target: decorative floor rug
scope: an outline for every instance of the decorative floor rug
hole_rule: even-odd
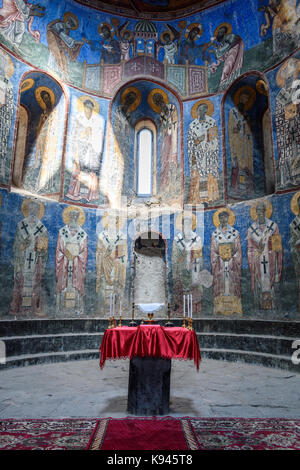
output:
[[[75,419],[8,419],[0,420],[0,450],[112,450],[116,451],[129,450],[135,451],[144,450],[255,450],[300,450],[300,420],[276,418],[263,419],[255,418],[201,418],[145,417],[135,418],[131,418]]]

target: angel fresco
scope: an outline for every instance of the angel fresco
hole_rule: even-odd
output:
[[[68,79],[69,74],[68,67],[68,59],[73,62],[77,59],[82,47],[87,42],[87,39],[75,40],[70,35],[70,31],[78,30],[79,24],[78,18],[72,12],[66,12],[63,17],[63,19],[57,19],[50,22],[47,26],[47,38],[49,51],[50,51],[48,63],[48,68],[53,72],[57,72],[62,75],[62,79]]]
[[[160,36],[160,39],[158,43],[158,53],[162,47],[164,51],[164,59],[167,63],[171,64],[175,64],[177,58],[180,40],[182,34],[182,30],[179,32],[174,28],[171,25],[167,24],[168,29],[163,31]]]
[[[12,43],[17,48],[19,48],[26,30],[26,23],[30,34],[36,42],[40,42],[40,32],[32,29],[32,24],[35,17],[43,17],[45,13],[45,7],[41,6],[38,4],[31,4],[23,0],[2,0],[2,6],[0,9],[0,33]]]

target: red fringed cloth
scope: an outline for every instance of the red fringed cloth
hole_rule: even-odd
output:
[[[180,327],[163,327],[159,325],[141,325],[137,327],[128,327],[126,326],[107,329],[104,334],[100,348],[100,368],[103,369],[106,359],[115,359],[139,357],[151,357],[169,359],[174,359],[193,360],[198,370],[201,359],[199,345],[195,331]]]

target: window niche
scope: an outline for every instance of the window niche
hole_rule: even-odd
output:
[[[229,201],[244,200],[260,197],[274,192],[275,186],[271,120],[269,106],[267,82],[258,74],[250,74],[235,82],[225,95],[224,102],[225,133],[226,139],[226,160],[227,194]]]
[[[147,119],[137,123],[135,127],[135,166],[136,170],[135,181],[136,193],[137,197],[151,197],[156,195],[156,139],[156,128],[154,124],[151,120]]]

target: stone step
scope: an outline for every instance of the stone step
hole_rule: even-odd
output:
[[[104,333],[80,332],[82,333],[72,333],[39,335],[9,336],[0,338],[5,344],[7,357],[16,356],[26,354],[37,354],[40,352],[58,352],[88,349],[100,348],[101,341]],[[201,350],[204,348],[215,349],[226,349],[260,352],[262,353],[291,355],[293,351],[292,345],[296,338],[281,336],[277,337],[265,335],[220,333],[202,333],[196,332]]]
[[[202,348],[201,351],[201,355],[202,361],[206,359],[211,359],[220,360],[228,362],[240,362],[258,364],[263,366],[288,370],[300,373],[300,365],[293,364],[290,356],[259,353],[240,350]],[[0,370],[11,368],[49,363],[64,362],[76,360],[100,360],[99,349],[93,349],[89,350],[79,350],[60,352],[43,353],[28,355],[23,355],[8,357],[5,364],[0,364]]]

